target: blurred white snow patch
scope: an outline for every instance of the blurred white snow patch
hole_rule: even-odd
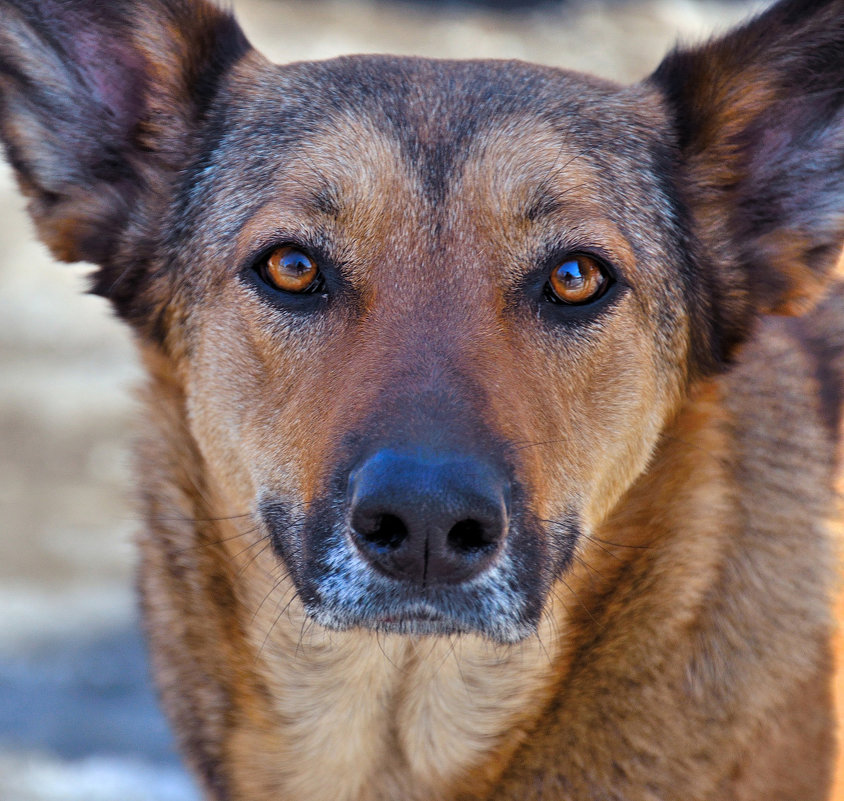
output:
[[[0,618],[0,654],[19,654],[57,637],[72,638],[89,638],[129,625],[136,615],[136,605],[133,589],[122,582],[99,583],[95,585],[48,587],[35,589],[30,582],[7,579],[0,584],[0,609],[4,610]],[[4,795],[0,791],[0,799],[17,797]]]
[[[40,754],[0,754],[0,798],[12,801],[199,801],[200,797],[189,777],[179,769],[159,766],[128,758],[97,756],[77,761],[62,761]]]

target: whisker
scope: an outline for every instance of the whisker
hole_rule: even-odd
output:
[[[615,548],[624,548],[636,550],[651,550],[654,546],[646,544],[640,544],[618,543],[609,541],[581,532],[583,537],[601,546],[605,546]],[[618,558],[618,556],[605,548],[601,548],[609,555]]]
[[[606,577],[599,571],[591,565],[582,557],[575,552],[571,556],[575,560],[589,571],[594,574],[601,579],[606,580]],[[594,577],[590,576],[590,580]]]
[[[536,631],[535,638],[545,656],[545,657],[548,662],[549,666],[553,665],[553,661],[550,654],[547,649],[540,633],[539,630]],[[552,625],[556,625],[553,622]],[[522,650],[524,653],[524,648]]]
[[[254,610],[250,620],[250,625],[254,624],[256,619],[264,605],[269,598],[290,576],[288,571],[284,570],[281,576],[274,578],[271,586],[256,609]]]
[[[434,669],[432,677],[436,678],[455,648],[455,643],[453,635],[448,634],[448,638],[449,646],[443,657],[439,660]],[[431,659],[439,642],[437,638],[432,638],[432,644],[425,661],[427,661]]]
[[[294,654],[295,658],[299,658],[300,652],[304,647],[304,638],[307,632],[311,630],[313,626],[313,622],[309,617],[305,617],[303,620]],[[278,617],[272,627],[274,628],[277,623],[279,618]]]
[[[557,438],[543,441],[532,441],[521,444],[517,444],[514,449],[518,451],[530,448],[554,444],[557,444],[570,441],[568,438]]]
[[[281,608],[268,628],[257,654],[256,659],[261,656],[268,640],[281,618],[289,608],[293,601],[299,594],[291,581],[291,596],[285,605]],[[295,654],[298,656],[299,647],[307,618],[304,619],[302,624]],[[278,580],[268,595],[279,586],[286,576]],[[261,605],[266,601],[266,597]],[[258,609],[255,613],[257,616]],[[283,598],[278,603],[280,604]]]
[[[609,556],[619,559],[618,555],[613,553],[609,548],[624,548],[638,550],[648,550],[652,548],[652,545],[644,544],[637,544],[621,543],[605,540],[578,529],[578,535],[598,545]],[[569,521],[538,518],[538,522],[561,529],[568,531],[571,525]]]
[[[447,659],[449,656],[453,657],[455,665],[457,669],[461,684],[469,700],[473,700],[473,696],[469,685],[464,674],[461,661],[456,651],[456,646],[457,636],[453,635],[449,635],[450,647],[446,655]]]
[[[252,534],[259,528],[255,526],[231,536],[211,539],[203,538],[203,541],[191,543],[191,544],[171,552],[176,555],[222,545]]]
[[[563,578],[558,578],[559,582],[562,583],[572,596],[577,603],[586,613],[595,625],[604,630],[605,628],[594,616],[585,604],[581,600],[577,594]]]
[[[390,665],[395,669],[400,672],[403,670],[390,658],[385,649],[381,640],[381,632],[377,630],[375,632],[376,641],[381,652],[383,656]]]
[[[227,516],[213,517],[190,517],[186,515],[175,515],[171,516],[155,515],[148,517],[144,516],[143,519],[153,522],[176,522],[195,523],[224,522],[236,520],[252,516],[252,512],[246,512]]]
[[[256,545],[263,544],[261,548],[256,552],[253,553],[245,564],[240,567],[236,574],[237,579],[242,578],[247,570],[271,547],[271,540],[267,537],[265,537],[256,541],[243,550],[237,555],[238,557],[242,554],[248,551]]]

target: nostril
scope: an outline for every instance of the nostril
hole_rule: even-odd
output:
[[[495,538],[487,536],[485,528],[479,521],[472,519],[467,519],[456,522],[449,531],[447,537],[448,545],[454,550],[461,553],[469,554],[484,550],[495,542]]]
[[[378,548],[387,549],[396,549],[403,543],[409,533],[406,525],[398,516],[391,514],[382,514],[361,519],[360,517],[353,521],[353,526],[358,535],[364,540]]]

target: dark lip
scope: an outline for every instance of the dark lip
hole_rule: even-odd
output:
[[[403,623],[424,622],[444,622],[448,619],[444,615],[429,611],[420,611],[416,612],[411,612],[380,616],[375,616],[374,621],[379,624],[390,625],[399,625]]]
[[[430,611],[410,611],[406,613],[396,613],[388,615],[376,616],[366,623],[366,627],[387,633],[422,636],[427,635],[446,635],[467,632],[471,629],[445,615]]]
[[[427,603],[410,602],[412,603],[394,605],[390,608],[374,612],[368,615],[356,615],[355,619],[348,621],[354,626],[387,633],[407,635],[445,635],[470,632],[483,633],[478,627],[467,620],[462,620],[459,614],[455,615],[448,611],[436,608]]]

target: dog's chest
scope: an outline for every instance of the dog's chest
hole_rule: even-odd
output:
[[[474,638],[425,638],[411,640],[358,631],[343,633],[304,629],[286,624],[277,626],[261,649],[263,665],[274,665],[264,673],[276,718],[272,746],[277,752],[275,786],[289,796],[304,801],[329,798],[351,801],[374,801],[378,799],[446,799],[471,775],[473,784],[493,777],[487,764],[518,746],[523,728],[525,710],[535,709],[551,673],[550,645],[532,639],[519,648],[505,650]]]

